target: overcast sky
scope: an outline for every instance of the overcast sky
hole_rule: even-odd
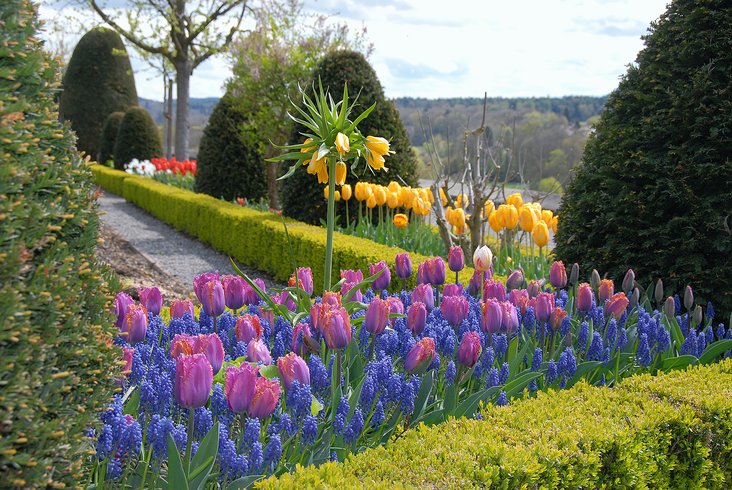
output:
[[[305,0],[306,10],[330,14],[334,20],[347,23],[355,29],[365,25],[374,50],[370,58],[388,97],[410,96],[431,98],[446,97],[480,97],[485,91],[490,96],[534,96],[603,95],[612,91],[643,45],[641,37],[665,9],[667,0]],[[231,71],[223,57],[200,65],[194,73],[191,84],[191,97],[218,97]],[[144,73],[142,62],[133,60],[139,96],[162,100],[162,82],[152,72]],[[44,0],[41,7],[41,17],[54,16],[60,1]]]

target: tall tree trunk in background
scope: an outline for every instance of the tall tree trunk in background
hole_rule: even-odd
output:
[[[173,152],[173,102],[172,104],[173,96],[173,80],[169,78],[166,78],[166,89],[167,97],[165,111],[165,116],[167,121],[166,134],[165,136],[166,140],[166,158],[171,159]]]
[[[176,84],[177,92],[175,124],[175,156],[177,160],[182,161],[188,159],[189,119],[190,80],[191,74],[190,62],[187,59],[176,62]]]

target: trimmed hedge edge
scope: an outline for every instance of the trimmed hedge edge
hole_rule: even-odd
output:
[[[350,457],[343,463],[327,463],[318,467],[298,467],[295,472],[257,482],[257,488],[476,488],[729,488],[732,477],[732,360],[728,359],[717,364],[655,376],[643,375],[630,378],[615,388],[593,387],[583,382],[568,390],[538,394],[505,407],[484,406],[481,420],[461,419],[430,427],[421,426],[385,447],[375,448]]]
[[[290,249],[294,255],[298,266],[309,265],[312,269],[316,287],[323,282],[326,234],[323,228],[286,218],[288,239],[280,216],[243,207],[202,194],[192,192],[157,182],[149,178],[130,174],[92,163],[92,170],[98,185],[110,192],[122,196],[159,219],[209,244],[215,249],[232,257],[242,263],[268,273],[280,281],[287,281],[293,270]],[[333,280],[338,281],[339,270],[358,269],[368,272],[368,265],[383,260],[390,265],[392,281],[390,289],[400,290],[403,286],[395,271],[395,255],[405,250],[378,244],[370,240],[334,233]],[[416,266],[429,257],[410,252],[414,270],[407,287],[414,287],[416,283]],[[474,269],[466,267],[460,274],[460,281],[467,286]],[[452,282],[450,272],[446,281]]]

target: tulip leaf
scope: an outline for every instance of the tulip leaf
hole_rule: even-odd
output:
[[[672,348],[674,347],[677,352],[683,344],[684,338],[683,334],[675,317],[668,318],[665,314],[668,323],[669,329],[673,343],[672,344]]]
[[[351,300],[356,291],[360,290],[364,287],[369,285],[377,279],[386,269],[380,269],[373,275],[364,279],[347,292],[342,301],[345,303]]]
[[[233,258],[229,256],[230,262],[235,272],[243,278],[255,291],[274,313],[279,314],[287,319],[291,323],[291,316],[289,310],[280,308],[281,305],[276,304],[269,295],[265,292],[250,278],[244,273],[241,270],[236,264]]]
[[[279,371],[277,365],[271,364],[273,365],[264,365],[259,367],[259,373],[264,377],[268,379],[279,378]]]
[[[137,416],[139,410],[140,398],[140,391],[133,389],[136,387],[133,386],[126,392],[122,402],[124,407],[123,413],[128,415]]]
[[[419,419],[427,406],[428,400],[434,384],[434,376],[435,371],[431,370],[424,375],[422,379],[419,391],[415,400],[413,415],[415,421]]]
[[[168,441],[168,468],[167,481],[169,490],[188,490],[189,488],[188,482],[180,455],[180,454],[171,433],[169,434]]]
[[[707,364],[716,360],[716,358],[724,352],[728,350],[732,350],[732,339],[726,339],[724,340],[720,340],[709,345],[703,353],[699,360],[699,364]]]
[[[312,399],[311,400],[311,406],[310,411],[311,415],[316,416],[324,407],[324,405],[313,395],[311,395]]]
[[[219,423],[217,420],[201,442],[197,451],[191,462],[191,471],[188,477],[191,489],[201,490],[207,481],[212,470],[217,455],[219,443]]]
[[[662,371],[666,372],[677,369],[683,369],[690,365],[697,364],[698,360],[695,356],[691,355],[682,355],[680,356],[672,357],[664,360],[659,368]]]
[[[240,490],[250,488],[257,482],[265,478],[265,475],[251,475],[249,476],[245,476],[233,481],[228,485],[227,490]]]

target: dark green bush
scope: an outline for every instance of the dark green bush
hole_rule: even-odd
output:
[[[138,106],[128,109],[120,123],[113,152],[115,168],[121,169],[133,159],[144,160],[160,157],[163,153],[160,132],[154,121],[146,109]]]
[[[99,163],[106,164],[109,160],[113,160],[114,149],[120,124],[124,116],[124,112],[118,111],[110,114],[106,120],[103,127],[98,160]]]
[[[197,192],[228,200],[232,200],[238,197],[244,197],[251,200],[257,200],[266,195],[267,187],[263,158],[254,145],[246,144],[241,135],[241,127],[244,122],[244,115],[234,107],[234,102],[227,96],[223,96],[216,105],[209,119],[201,140],[197,161],[197,170],[195,188]]]
[[[679,0],[672,2],[645,38],[645,47],[609,98],[604,112],[586,147],[583,160],[564,197],[556,242],[556,255],[567,263],[578,262],[585,268],[608,271],[610,277],[620,281],[628,267],[633,268],[639,281],[647,286],[652,279],[663,278],[668,293],[680,292],[687,283],[693,285],[699,302],[711,300],[724,315],[732,310],[732,205],[732,77],[732,19],[728,2],[713,0],[702,2]]]
[[[88,451],[84,434],[97,418],[95,411],[108,404],[120,352],[110,344],[112,322],[105,310],[109,300],[94,262],[94,250],[98,235],[98,219],[93,198],[94,189],[89,170],[76,148],[73,131],[59,122],[54,96],[59,83],[56,64],[42,51],[35,8],[26,0],[7,0],[0,9],[0,163],[0,347],[0,487],[40,488],[78,485],[85,477],[82,465]]]
[[[108,116],[113,112],[124,111],[138,104],[138,100],[133,73],[125,47],[119,35],[113,30],[100,27],[91,30],[83,36],[75,48],[64,75],[59,111],[61,119],[70,121],[72,129],[77,133],[77,148],[96,160],[99,155],[103,126]]]
[[[402,183],[398,177],[409,185],[416,186],[416,158],[412,149],[406,132],[393,103],[385,99],[382,87],[373,69],[361,53],[345,50],[331,52],[325,55],[314,71],[312,80],[306,88],[306,92],[311,98],[320,78],[325,90],[329,90],[335,101],[341,100],[345,83],[348,84],[349,97],[351,101],[360,93],[352,113],[354,118],[376,101],[376,107],[366,120],[359,124],[359,129],[364,136],[372,135],[387,138],[396,154],[387,157],[386,162],[389,171],[371,173],[361,160],[360,174],[356,175],[349,170],[346,182],[352,185],[361,180],[387,185],[392,179]],[[305,222],[318,224],[326,215],[327,202],[323,199],[323,185],[319,185],[315,176],[308,175],[304,167],[282,183],[282,200],[283,212],[287,215]],[[289,142],[301,142],[306,138],[299,133],[307,130],[303,127],[296,124]],[[345,216],[345,206],[342,201],[336,205],[336,212]]]

